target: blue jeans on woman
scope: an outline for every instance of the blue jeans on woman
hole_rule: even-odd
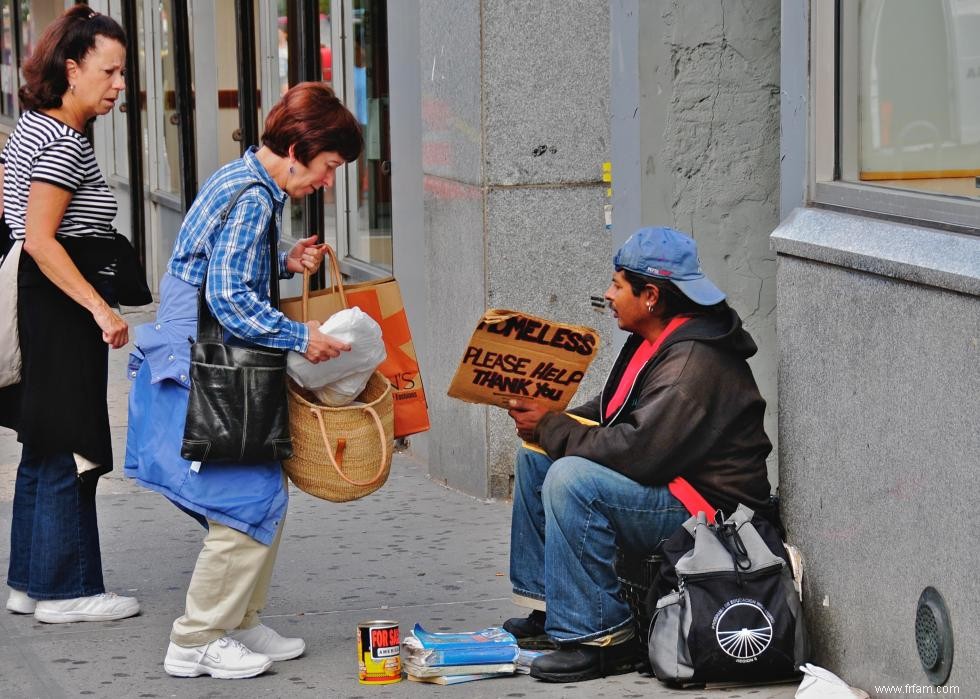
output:
[[[11,547],[7,585],[37,600],[59,600],[102,594],[104,590],[95,500],[98,477],[79,478],[74,456],[70,453],[43,453],[24,445],[16,479],[11,528]]]
[[[562,643],[585,642],[613,634],[632,623],[632,614],[622,594],[615,570],[616,553],[620,548],[636,556],[651,553],[663,539],[671,535],[689,516],[683,505],[664,487],[644,486],[602,465],[579,457],[564,457],[553,461],[547,456],[522,448],[517,455],[511,533],[510,576],[515,595],[546,602],[546,633]]]

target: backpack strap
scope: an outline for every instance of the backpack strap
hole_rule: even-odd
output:
[[[706,516],[707,521],[712,524],[716,524],[715,514],[716,510],[708,502],[687,480],[681,477],[677,477],[668,484],[668,491],[682,503],[692,516],[697,516],[699,512],[704,512]]]

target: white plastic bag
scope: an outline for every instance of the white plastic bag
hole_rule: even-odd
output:
[[[815,665],[808,663],[799,667],[805,676],[795,694],[795,699],[869,699],[869,695],[862,690],[850,686],[843,680],[830,671]]]
[[[335,407],[348,404],[361,393],[375,370],[386,357],[380,325],[357,307],[336,312],[321,325],[320,331],[351,345],[351,350],[335,358],[314,364],[297,352],[289,352],[287,359],[287,373],[299,385],[312,391],[323,404]]]

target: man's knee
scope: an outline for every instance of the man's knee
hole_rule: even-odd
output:
[[[570,502],[590,502],[595,494],[595,485],[592,473],[597,465],[579,457],[562,457],[553,462],[544,481],[542,492],[542,499],[555,510]]]

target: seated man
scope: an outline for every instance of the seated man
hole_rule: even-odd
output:
[[[527,647],[548,640],[559,649],[533,661],[531,676],[556,683],[584,680],[632,670],[635,646],[631,611],[621,595],[615,567],[618,549],[639,557],[650,553],[696,510],[733,512],[741,502],[764,516],[770,512],[770,490],[765,463],[772,446],[762,427],[765,405],[746,360],[758,350],[735,311],[724,302],[725,296],[701,271],[694,239],[669,228],[642,228],[615,253],[613,281],[604,295],[621,329],[631,332],[599,397],[569,412],[592,421],[592,425],[524,401],[511,401],[510,414],[522,439],[539,444],[547,456],[523,447],[517,456],[509,573],[517,603],[535,609],[529,617],[510,619],[503,625]]]

